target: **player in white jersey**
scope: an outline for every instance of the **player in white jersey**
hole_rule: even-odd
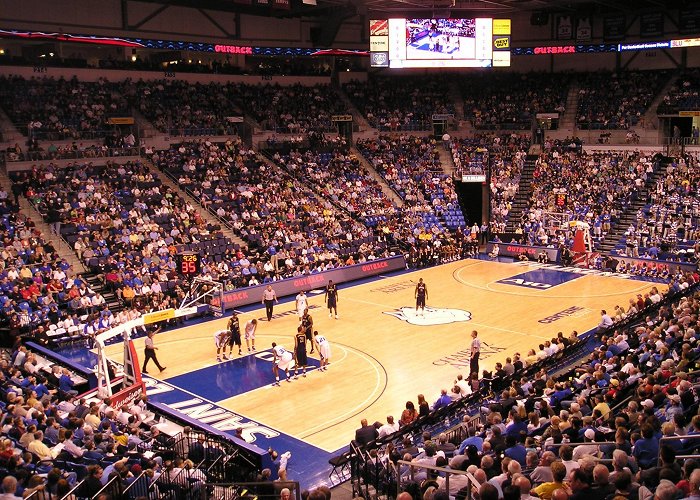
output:
[[[303,318],[305,311],[308,307],[307,297],[302,289],[296,297],[296,307],[298,316],[300,320]]]
[[[292,352],[286,350],[284,347],[280,346],[273,342],[272,344],[273,360],[273,372],[276,381],[273,385],[279,386],[279,369],[283,370],[285,373],[287,382],[291,382],[289,374],[289,370],[294,366],[294,356]]]
[[[217,350],[217,361],[220,362],[222,361],[220,354],[223,348],[223,359],[228,361],[225,351],[229,338],[229,330],[219,330],[214,333],[214,337],[215,343]]]
[[[255,335],[257,327],[257,319],[252,319],[247,321],[244,328],[244,335],[247,347],[248,352],[251,352],[251,344],[252,346],[252,351],[255,351]]]
[[[319,334],[317,330],[313,332],[315,342],[320,356],[320,370],[325,371],[330,363],[331,353],[331,349],[329,341],[324,336]]]

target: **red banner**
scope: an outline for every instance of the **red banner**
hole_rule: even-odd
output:
[[[112,395],[110,402],[110,407],[117,409],[124,405],[129,406],[140,400],[145,393],[145,387],[143,382],[128,387]]]

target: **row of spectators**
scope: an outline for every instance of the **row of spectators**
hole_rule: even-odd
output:
[[[27,79],[13,75],[0,77],[0,105],[15,124],[19,125],[30,139],[62,140],[67,139],[90,139],[104,137],[109,129],[107,119],[111,116],[123,116],[128,113],[128,106],[115,85],[102,78],[95,82],[85,82],[72,79],[35,78]]]
[[[657,114],[676,114],[680,111],[697,109],[700,104],[700,82],[698,69],[688,68],[677,78],[670,88],[657,108]]]
[[[8,161],[48,161],[60,159],[82,159],[99,158],[121,156],[137,156],[139,152],[134,134],[130,129],[122,130],[118,127],[112,127],[111,131],[107,133],[101,143],[93,142],[87,144],[75,141],[69,144],[65,143],[57,145],[52,141],[46,148],[37,138],[28,139],[25,151],[17,142],[14,146],[7,147],[6,152]]]
[[[325,85],[305,86],[298,84],[292,86],[266,85],[237,85],[230,90],[233,99],[244,111],[255,119],[265,130],[272,130],[282,133],[306,133],[314,131],[326,131],[333,130],[334,126],[331,120],[332,115],[347,114],[347,107],[331,85]]]
[[[419,397],[419,410],[409,401],[398,423],[391,417],[386,425],[376,424],[376,433],[359,430],[357,435],[369,449],[374,447],[372,439],[382,433],[386,446],[372,449],[363,469],[363,481],[390,491],[399,475],[406,488],[399,498],[469,498],[475,494],[486,500],[534,498],[561,500],[591,498],[663,499],[691,498],[700,494],[700,461],[685,456],[694,454],[700,445],[696,369],[700,354],[699,293],[688,294],[688,287],[698,285],[699,274],[674,275],[672,283],[684,283],[683,287],[672,287],[665,294],[652,289],[645,298],[631,299],[629,311],[616,313],[617,323],[610,318],[590,356],[573,369],[553,378],[545,368],[529,377],[521,377],[530,362],[546,364],[548,358],[558,359],[554,345],[575,342],[575,331],[569,340],[561,335],[526,358],[515,355],[498,365],[491,382],[496,390],[492,397],[469,396],[480,384],[458,377],[451,392],[444,388],[431,411],[439,411],[440,404],[464,397],[479,414],[481,425],[474,425],[474,418],[466,415],[464,424],[441,434],[424,433],[417,440],[392,438],[392,434],[412,419],[430,412],[429,403]],[[446,484],[445,474],[427,470],[419,466],[441,467],[454,470]],[[472,483],[460,472],[468,471],[477,483]],[[414,466],[398,465],[399,458]],[[650,297],[652,293],[658,297],[655,303]]]
[[[20,213],[18,205],[12,202],[6,191],[0,189],[0,209],[1,214],[0,233],[3,243],[0,253],[0,323],[17,343],[23,335],[33,335],[43,343],[48,343],[53,336],[67,337],[67,328],[62,332],[54,332],[60,322],[69,318],[76,323],[70,334],[77,336],[83,333],[83,327],[94,320],[109,324],[113,314],[106,306],[105,298],[98,292],[92,289],[84,278],[78,276],[72,266],[63,258],[59,257],[49,237],[41,233],[30,218]]]
[[[168,79],[169,80],[146,81],[141,80],[134,82],[128,79],[119,85],[121,93],[128,102],[152,123],[157,130],[171,134],[184,135],[221,135],[235,133],[236,127],[227,121],[227,117],[242,116],[242,111],[228,98],[226,86],[216,83],[190,83],[182,80]]]
[[[177,180],[181,187],[190,191],[202,205],[223,220],[248,243],[249,250],[238,250],[248,263],[241,268],[242,276],[249,281],[254,273],[257,283],[345,265],[351,255],[354,261],[377,258],[386,251],[386,236],[379,235],[327,200],[320,197],[306,186],[309,178],[297,178],[278,166],[264,162],[241,142],[231,140],[221,146],[204,140],[199,142],[179,144],[167,151],[155,152],[152,157],[154,164]],[[216,263],[216,267],[235,273],[224,260]],[[337,169],[343,168],[338,158]]]
[[[299,181],[308,182],[325,198],[361,220],[366,226],[375,227],[379,223],[395,217],[398,209],[383,192],[380,184],[361,163],[359,159],[347,151],[335,150],[331,153],[318,153],[310,149],[303,153],[294,151],[287,155],[275,154],[273,158],[276,163],[280,164]]]
[[[138,161],[121,164],[109,162],[103,166],[89,164],[77,164],[64,168],[56,168],[50,164],[25,171],[13,173],[14,181],[55,230],[67,240],[89,269],[104,274],[115,270],[120,277],[109,283],[115,291],[121,289],[128,283],[148,295],[174,292],[178,275],[175,271],[175,254],[186,248],[204,248],[208,255],[218,254],[232,243],[218,234],[220,227],[207,224],[196,207],[166,186]],[[146,293],[145,286],[150,287],[151,292]]]
[[[523,211],[517,233],[522,235],[525,243],[545,246],[564,242],[555,240],[562,238],[565,232],[559,230],[562,223],[553,213],[566,217],[564,221],[577,220],[589,223],[594,241],[599,241],[608,233],[620,214],[638,197],[653,169],[652,158],[636,152],[622,152],[592,153],[551,150],[542,153],[537,161],[533,176],[532,193],[528,202],[528,208]]]
[[[667,164],[662,175],[658,176],[655,183],[651,188],[648,203],[638,211],[636,219],[626,230],[623,238],[618,247],[618,251],[628,256],[667,260],[695,261],[697,257],[696,249],[700,232],[700,206],[697,200],[699,173],[698,156],[687,154]]]
[[[344,84],[343,89],[353,103],[367,119],[371,126],[382,131],[403,131],[428,130],[432,128],[432,114],[455,114],[455,109],[450,97],[450,90],[447,77],[427,76],[420,77],[403,75],[399,78],[383,77],[371,77],[364,81],[354,81]]]
[[[631,71],[623,73],[614,73],[600,72],[578,75],[577,82],[579,86],[578,106],[576,118],[577,126],[582,129],[628,129],[637,125],[645,114],[655,97],[666,83],[671,74],[665,71]]]
[[[110,134],[109,117],[132,116],[131,109],[138,109],[159,131],[181,135],[219,135],[236,133],[237,125],[231,118],[247,115],[258,121],[265,129],[288,133],[332,129],[331,115],[349,113],[343,100],[331,85],[252,85],[232,83],[190,83],[178,79],[110,82],[102,78],[95,82],[81,82],[76,79],[30,78],[11,76],[1,79],[0,104],[14,122],[31,138],[52,140],[100,138]],[[453,95],[463,95],[465,115],[477,129],[529,129],[536,113],[564,113],[566,105],[567,92],[574,80],[579,87],[577,123],[580,128],[629,129],[637,124],[669,75],[665,72],[627,72],[623,74],[597,72],[582,74],[488,74],[459,79],[453,90],[445,77],[416,76],[396,78],[371,76],[365,81],[352,81],[342,86],[352,103],[366,116],[371,126],[383,131],[430,130],[434,114],[455,114]],[[691,72],[665,97],[670,106],[694,91]]]
[[[108,400],[78,398],[73,373],[66,369],[49,363],[22,347],[14,350],[11,358],[0,360],[0,405],[5,416],[1,430],[0,472],[3,476],[2,488],[6,497],[26,497],[35,492],[46,497],[62,498],[75,487],[74,497],[91,498],[116,477],[116,490],[120,492],[130,488],[133,497],[147,495],[149,489],[157,496],[160,490],[172,492],[183,469],[188,493],[198,494],[207,480],[206,471],[196,468],[205,455],[204,438],[193,438],[184,451],[184,457],[175,455],[173,439],[160,431],[154,414],[147,409],[145,399],[113,409]],[[208,452],[222,454],[222,450],[207,448]]]
[[[470,120],[476,129],[501,129],[530,130],[533,121],[538,113],[557,113],[561,116],[565,112],[568,89],[574,77],[570,73],[556,74],[547,73],[527,74],[505,74],[490,73],[459,80],[462,94],[465,99],[464,106],[465,118]]]
[[[464,138],[451,141],[450,148],[458,176],[469,175],[487,175],[490,182],[490,190],[491,218],[489,222],[493,232],[497,233],[505,230],[505,223],[510,212],[511,204],[518,190],[520,178],[526,155],[530,145],[530,140],[525,136],[514,133],[500,135],[490,134],[478,134],[471,138]]]

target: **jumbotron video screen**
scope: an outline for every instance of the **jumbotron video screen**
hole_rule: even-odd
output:
[[[474,18],[446,19],[394,19],[384,20],[370,20],[370,46],[371,66],[376,67],[401,68],[446,68],[510,66],[510,19]]]

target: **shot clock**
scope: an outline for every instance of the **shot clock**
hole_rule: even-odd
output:
[[[190,277],[194,277],[200,274],[201,266],[201,256],[197,253],[183,253],[178,255],[178,269],[179,273],[185,276]]]

